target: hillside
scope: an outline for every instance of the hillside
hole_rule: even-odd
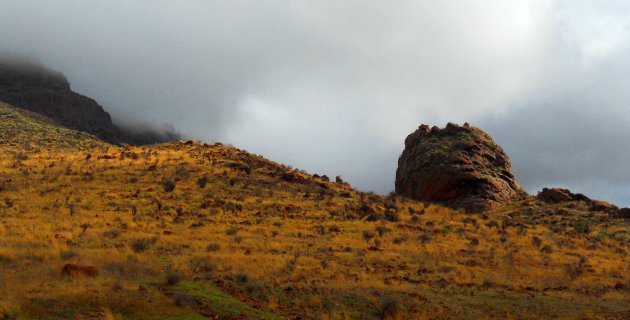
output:
[[[29,112],[0,102],[0,145],[6,148],[11,147],[24,152],[31,151],[32,148],[38,148],[55,149],[60,148],[81,149],[107,145],[89,134],[64,128],[60,126],[50,119],[35,113]]]
[[[579,200],[550,204],[531,196],[482,214],[471,214],[393,195],[386,197],[359,192],[347,185],[296,170],[229,146],[184,142],[145,147],[98,146],[81,150],[37,148],[17,155],[18,143],[0,145],[0,301],[0,314],[7,319],[374,319],[597,318],[630,319],[630,223]],[[62,272],[67,263],[96,268],[81,272]],[[33,121],[14,114],[16,127]],[[27,134],[14,141],[27,141],[32,134]]]

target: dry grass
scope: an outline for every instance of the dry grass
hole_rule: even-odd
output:
[[[397,198],[360,193],[342,185],[324,181],[226,145],[176,144],[137,148],[97,147],[79,151],[31,151],[24,156],[21,148],[4,146],[0,150],[0,316],[60,319],[78,317],[146,319],[200,319],[214,315],[229,318],[379,319],[472,318],[628,318],[630,314],[630,259],[627,254],[629,225],[575,207],[573,215],[589,223],[589,233],[576,232],[572,220],[536,211],[556,210],[531,199],[483,217]],[[99,277],[80,279],[66,278],[60,273],[65,262],[99,267]]]

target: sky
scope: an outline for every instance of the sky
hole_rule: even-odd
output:
[[[517,179],[530,194],[544,187],[563,187],[623,206],[630,206],[630,89],[630,1],[535,0],[442,0],[387,1],[355,0],[338,1],[242,0],[218,1],[115,0],[105,1],[67,0],[0,0],[0,53],[32,57],[67,76],[74,90],[96,99],[120,125],[170,124],[187,137],[209,142],[220,141],[312,173],[339,175],[359,189],[387,193],[393,190],[397,160],[404,146],[404,138],[421,124],[444,126],[447,122],[470,123],[489,132],[510,156]]]

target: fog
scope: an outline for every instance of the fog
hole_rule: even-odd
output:
[[[394,3],[379,1],[144,1],[53,1],[5,0],[0,2],[0,52],[30,56],[67,76],[74,90],[97,99],[119,124],[171,124],[187,138],[223,142],[314,173],[340,175],[360,189],[386,193],[392,190],[397,159],[402,151],[404,138],[422,123],[442,126],[448,122],[469,122],[491,133],[510,155],[518,181],[532,194],[544,186],[559,186],[622,205],[630,205],[629,145],[630,91],[623,87],[630,79],[630,4],[624,1],[398,1]]]

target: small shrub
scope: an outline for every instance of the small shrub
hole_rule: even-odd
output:
[[[542,243],[542,241],[539,237],[535,236],[532,239],[532,243],[535,245],[533,246],[540,247]]]
[[[150,247],[153,243],[154,241],[151,239],[136,239],[131,241],[130,246],[131,244],[131,248],[134,252],[139,253],[144,251]]]
[[[400,306],[398,301],[391,297],[387,296],[383,296],[377,302],[372,305],[374,313],[379,319],[383,320],[392,318],[396,317],[400,310]]]
[[[239,227],[235,226],[233,226],[231,227],[226,230],[226,234],[230,236],[236,235],[239,230]]]
[[[545,246],[541,249],[541,251],[542,253],[549,254],[553,253],[553,248],[552,250],[551,246],[547,245]]]
[[[191,296],[183,293],[177,293],[173,294],[172,299],[177,307],[193,307],[197,304],[196,303],[195,299]]]
[[[103,233],[103,237],[109,238],[112,239],[116,238],[120,236],[120,231],[118,230],[111,230]]]
[[[375,233],[371,231],[366,230],[364,231],[363,232],[363,236],[366,241],[370,241],[371,239],[375,237]]]
[[[376,231],[378,232],[379,236],[382,236],[388,232],[392,230],[384,226],[377,226]]]
[[[566,264],[565,266],[565,270],[567,274],[571,280],[574,280],[581,276],[583,273],[583,269],[581,265]]]
[[[118,276],[125,274],[126,267],[122,263],[116,262],[107,262],[109,263],[105,263],[102,267],[102,269],[107,271]]]
[[[212,244],[208,244],[207,248],[206,246],[206,251],[211,252],[215,252],[220,250],[220,244],[216,243],[210,243]]]
[[[245,274],[238,274],[236,277],[236,281],[240,283],[247,283],[249,281],[249,277]]]
[[[206,185],[208,181],[207,176],[206,178],[205,176],[198,179],[197,182],[198,187],[202,189],[205,188]]]
[[[209,257],[193,257],[189,262],[189,266],[191,271],[196,274],[201,273],[209,273],[213,272],[216,268],[216,267],[212,262]]]
[[[79,256],[79,254],[77,252],[69,250],[65,250],[67,251],[61,251],[60,254],[60,258],[63,260],[68,260]]]
[[[172,180],[167,179],[162,182],[162,186],[164,191],[169,193],[174,191],[176,187],[176,182]]]
[[[400,221],[400,218],[398,213],[392,210],[387,210],[385,214],[385,220],[389,221],[390,222],[396,222]]]
[[[167,284],[172,286],[178,284],[182,279],[182,275],[178,272],[170,270],[168,270],[166,276],[166,280]]]
[[[579,221],[574,225],[574,229],[579,233],[586,234],[590,233],[590,228],[586,221],[582,220],[580,221]]]

